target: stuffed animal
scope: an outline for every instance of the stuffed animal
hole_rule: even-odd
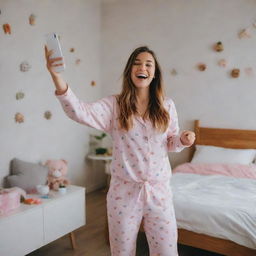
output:
[[[50,159],[52,160],[48,160],[45,165],[48,167],[48,179],[47,179],[49,188],[54,190],[58,190],[60,186],[65,186],[69,184],[69,182],[67,178],[66,177],[68,168],[67,167],[67,161],[62,159],[58,160]]]

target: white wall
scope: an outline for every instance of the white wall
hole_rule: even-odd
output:
[[[91,130],[72,121],[66,117],[54,95],[54,88],[50,76],[45,68],[44,51],[44,35],[50,32],[56,32],[60,34],[64,55],[66,57],[67,67],[64,77],[81,99],[89,101],[95,100],[101,97],[100,56],[101,22],[100,0],[45,0],[41,1],[25,0],[0,0],[0,7],[1,11],[0,18],[1,27],[0,32],[0,76],[1,80],[0,95],[0,180],[9,173],[9,163],[12,158],[17,157],[26,161],[37,162],[53,159],[65,158],[69,163],[69,177],[74,184],[85,185],[90,189],[92,178],[90,165],[85,163],[85,156],[88,151],[88,135]],[[20,62],[27,60],[32,65],[31,70],[25,73],[19,71]],[[14,122],[15,112],[22,112],[25,117],[25,122],[20,124]],[[5,35],[2,29],[3,23],[10,23],[13,31],[11,35]],[[36,25],[32,26],[27,22],[31,13],[36,15]],[[26,94],[24,99],[17,101],[14,94],[21,90]],[[47,120],[43,117],[45,110],[52,111],[52,120]],[[81,64],[76,67],[75,62],[77,58],[81,58]],[[93,79],[97,84],[94,88],[90,84]],[[72,47],[76,48],[74,54],[68,51]]]
[[[181,129],[193,129],[193,119],[200,119],[203,126],[215,127],[249,129],[256,129],[256,103],[255,99],[256,91],[256,29],[252,27],[252,39],[239,39],[237,35],[240,30],[252,25],[256,20],[256,0],[189,0],[118,0],[105,0],[102,9],[102,43],[103,54],[102,71],[103,90],[104,94],[112,94],[120,90],[121,80],[118,80],[130,54],[136,47],[146,44],[155,51],[163,70],[167,95],[174,99],[179,116]],[[187,160],[188,150],[172,156],[173,165]],[[230,78],[229,71],[236,67],[241,68],[241,75],[239,79]],[[224,52],[218,53],[212,50],[212,45],[220,40],[224,45]],[[206,62],[208,70],[200,73],[196,68],[197,62]],[[228,64],[227,68],[222,68],[217,65],[218,59],[227,58]],[[247,67],[252,67],[254,71],[254,76],[248,77],[243,70]],[[171,76],[170,71],[173,67],[178,71],[178,76]]]
[[[43,161],[50,158],[63,158],[69,161],[69,176],[73,184],[86,185],[90,191],[98,181],[102,183],[104,176],[102,166],[92,167],[89,161],[85,162],[84,158],[88,151],[88,136],[91,130],[68,119],[63,112],[54,96],[53,85],[44,65],[43,47],[45,34],[53,30],[60,34],[67,65],[67,69],[64,76],[75,92],[81,99],[90,101],[120,91],[121,87],[121,75],[126,61],[132,50],[138,46],[146,44],[156,52],[163,70],[167,95],[174,99],[179,115],[181,129],[192,129],[194,119],[200,119],[203,125],[218,127],[256,129],[255,113],[256,105],[255,97],[256,89],[256,29],[252,29],[252,39],[238,39],[237,32],[256,21],[256,0],[189,0],[104,0],[102,4],[100,0],[45,0],[41,1],[25,0],[0,0],[0,6],[0,79],[0,180],[9,173],[9,161],[14,157],[33,162]],[[26,59],[33,66],[28,73],[19,72],[19,64]],[[174,154],[172,160],[174,165],[187,159],[187,151],[179,154]],[[229,78],[229,71],[234,67],[240,67],[242,72],[239,79]],[[213,52],[211,48],[216,41],[222,41],[225,49],[222,53]],[[14,123],[14,116],[17,111],[25,114],[25,122],[21,124]],[[5,35],[1,25],[8,22],[12,25],[13,35]],[[206,62],[208,70],[200,73],[194,66],[201,61]],[[215,64],[220,58],[226,58],[230,64],[224,69]],[[28,23],[28,17],[32,12],[37,16],[36,25],[31,27]],[[254,77],[245,76],[244,68],[252,66],[254,70]],[[15,94],[21,90],[26,94],[24,100],[16,101]],[[50,110],[53,115],[51,120],[44,119],[43,115],[46,110]],[[178,75],[174,77],[169,74],[172,68],[177,69]],[[80,58],[83,62],[78,66],[74,65],[76,58]],[[98,83],[96,87],[89,86],[92,79]],[[68,51],[72,46],[76,49],[73,54]]]

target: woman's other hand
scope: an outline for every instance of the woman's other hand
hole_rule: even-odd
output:
[[[184,146],[188,146],[188,147],[192,145],[194,143],[195,139],[195,133],[191,131],[183,131],[181,134],[181,138],[180,136],[181,141]]]

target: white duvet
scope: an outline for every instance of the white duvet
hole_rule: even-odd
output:
[[[230,240],[238,244],[254,249],[256,249],[256,180],[252,179],[235,178],[218,175],[206,175],[175,173],[171,179],[171,185],[173,193],[173,200],[178,227],[198,233],[202,233],[211,236]]]

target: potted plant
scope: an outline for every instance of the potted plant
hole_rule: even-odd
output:
[[[90,149],[92,150],[90,150],[92,154],[101,155],[105,154],[107,153],[107,149],[103,144],[103,140],[107,135],[106,133],[102,133],[99,135],[90,135]]]

